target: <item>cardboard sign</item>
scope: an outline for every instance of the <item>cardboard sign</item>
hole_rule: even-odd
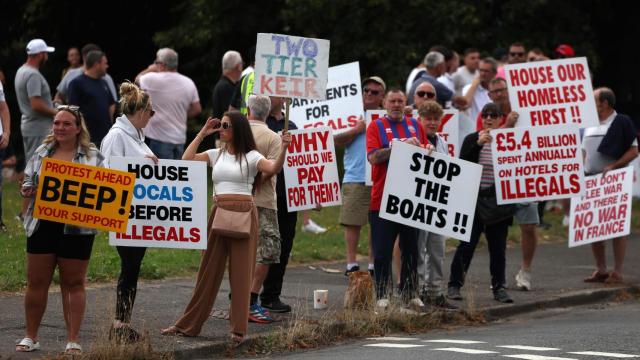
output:
[[[448,152],[451,157],[459,157],[459,114],[458,110],[454,109],[444,109],[444,111],[439,128],[437,134],[443,138],[447,142],[447,146]]]
[[[302,128],[307,128],[325,126],[332,128],[334,135],[343,132],[356,125],[358,121],[364,114],[362,98],[359,63],[355,62],[332,67],[328,69],[328,81],[325,101],[319,101],[294,98],[290,109],[290,118]]]
[[[429,156],[427,150],[395,140],[392,146],[379,216],[385,219],[468,242],[470,238],[473,223],[482,167],[479,165],[434,152]]]
[[[575,197],[571,199],[569,234],[569,247],[573,247],[628,235],[630,231],[632,205],[631,198],[633,171],[631,166],[626,168],[610,171],[604,175],[601,174],[585,178],[586,191],[582,197]]]
[[[329,41],[327,40],[258,32],[255,59],[255,81],[253,89],[253,93],[271,96],[324,100],[326,96],[329,53]]]
[[[113,246],[125,246],[193,249],[206,249],[207,243],[207,182],[206,163],[197,161],[181,161],[161,159],[157,165],[152,160],[128,157],[113,157],[110,161],[111,167],[130,172],[136,179],[129,215],[129,224],[123,231],[110,233],[109,244]]]
[[[579,129],[575,126],[557,126],[527,128],[510,128],[491,130],[492,139],[491,148],[497,199],[498,204],[521,203],[573,197],[584,194],[584,182],[583,165]]]
[[[322,128],[291,130],[292,141],[289,145],[283,169],[284,173],[287,197],[287,206],[289,212],[316,208],[319,203],[322,207],[341,205],[341,198],[334,142],[331,128],[322,127]]]
[[[54,221],[84,227],[112,231],[122,231],[126,228],[128,216],[127,211],[131,202],[135,177],[129,173],[54,159],[45,158],[42,163],[36,198],[33,213],[33,217],[40,219]]]
[[[443,116],[437,134],[443,138],[447,143],[448,154],[453,157],[459,157],[459,112],[455,109],[444,109]],[[365,113],[366,126],[368,127],[372,121],[384,116],[388,112],[385,110],[367,110]],[[372,168],[370,163],[366,160],[365,165],[365,184],[372,187]],[[418,120],[419,116],[417,110],[413,110],[412,116]]]
[[[516,125],[518,127],[533,127],[537,126],[573,124],[583,128],[599,125],[593,90],[587,61],[585,57],[567,59],[533,62],[505,65],[505,73],[512,110],[518,112],[520,117]]]

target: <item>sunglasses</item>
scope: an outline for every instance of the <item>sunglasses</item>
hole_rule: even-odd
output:
[[[501,92],[508,90],[505,88],[498,88],[500,89],[495,89],[490,91],[490,93],[495,93],[493,94]]]
[[[379,90],[375,90],[368,88],[363,88],[363,92],[365,93],[369,93],[374,96],[376,96],[380,94],[380,92]]]
[[[510,52],[509,55],[513,57],[522,57],[526,54],[523,52]]]
[[[485,119],[489,118],[498,119],[500,116],[500,114],[496,113],[484,113],[484,111],[481,115],[481,117]]]
[[[435,98],[436,94],[434,92],[420,91],[419,91],[415,93],[417,96],[423,98],[425,97],[431,99]]]
[[[73,105],[58,105],[55,110],[62,111],[66,111],[72,114],[79,122],[81,114],[79,106]]]
[[[230,122],[222,122],[220,126],[221,128],[226,130],[232,128],[232,126]]]

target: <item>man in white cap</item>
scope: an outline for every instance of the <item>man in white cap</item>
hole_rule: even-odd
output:
[[[57,111],[54,109],[49,85],[39,70],[48,59],[48,53],[53,52],[55,48],[47,46],[43,39],[34,39],[27,44],[26,51],[28,56],[26,62],[18,70],[15,77],[15,92],[22,115],[21,120],[21,129],[24,147],[25,161],[29,161],[35,150],[51,130],[53,119]],[[21,212],[24,213],[26,201]]]

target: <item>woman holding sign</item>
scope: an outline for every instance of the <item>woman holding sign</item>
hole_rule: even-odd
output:
[[[103,157],[94,144],[90,143],[90,137],[83,118],[77,106],[60,106],[54,119],[52,133],[45,138],[42,145],[36,149],[25,170],[25,176],[21,191],[22,196],[31,200],[25,215],[24,222],[27,238],[27,286],[25,297],[26,335],[16,346],[16,351],[27,352],[39,349],[40,345],[37,339],[37,334],[47,303],[48,291],[56,266],[59,270],[64,317],[67,330],[67,342],[65,354],[78,354],[82,351],[81,346],[77,343],[79,330],[84,316],[86,302],[85,289],[85,279],[93,242],[96,230],[52,221],[36,219],[32,216],[42,163],[45,158],[49,158],[93,166],[102,166]]]
[[[157,158],[145,143],[142,129],[147,125],[154,112],[149,95],[134,84],[125,81],[120,87],[120,107],[123,114],[116,119],[115,123],[104,138],[101,145],[101,151],[105,158],[105,166],[109,167],[109,161],[112,156],[119,156],[149,158],[157,162]],[[116,313],[114,322],[110,332],[110,338],[114,338],[120,342],[134,342],[139,339],[139,335],[130,325],[131,316],[137,290],[137,283],[142,261],[146,251],[146,247],[138,247],[116,246],[121,262],[121,269],[117,286]]]
[[[210,118],[183,154],[183,160],[207,161],[212,167],[212,177],[214,185],[215,203],[209,221],[210,230],[207,249],[202,258],[193,295],[183,315],[174,325],[161,331],[163,335],[176,335],[197,336],[212,310],[225,270],[225,263],[229,258],[229,277],[232,296],[230,313],[231,331],[231,341],[235,347],[243,342],[247,333],[250,299],[250,291],[255,263],[258,232],[258,217],[252,194],[259,183],[254,186],[254,179],[260,179],[261,175],[269,177],[280,172],[291,137],[289,133],[283,132],[281,151],[276,161],[266,159],[256,150],[256,146],[247,117],[238,112],[227,112],[221,120]],[[246,236],[234,234],[217,226],[220,219],[218,214],[249,214]],[[213,149],[200,153],[195,153],[204,137],[219,132],[223,145],[222,149]],[[234,226],[241,228],[241,220],[236,220]]]
[[[480,236],[484,232],[487,240],[490,257],[491,284],[495,300],[504,303],[512,303],[513,301],[506,291],[505,269],[506,265],[506,241],[508,232],[516,207],[511,205],[497,206],[496,193],[491,148],[492,137],[489,131],[498,128],[502,113],[500,107],[493,103],[488,103],[483,107],[481,114],[483,129],[478,132],[470,134],[464,139],[459,158],[482,165],[482,172],[479,192],[470,240],[470,243],[460,241],[452,261],[448,289],[448,298],[455,300],[461,300],[460,288],[462,287]],[[490,209],[484,212],[480,209]]]

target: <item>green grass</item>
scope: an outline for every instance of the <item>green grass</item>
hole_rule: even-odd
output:
[[[18,188],[15,182],[5,182],[3,192],[3,219],[8,228],[7,233],[0,233],[0,291],[18,291],[26,285],[26,239],[22,225],[15,218],[22,200],[18,193]],[[343,229],[338,223],[339,207],[327,207],[318,212],[311,210],[311,216],[314,221],[328,229],[326,233],[317,235],[301,232],[302,214],[299,214],[297,230],[291,257],[291,263],[296,264],[322,261],[345,260],[345,247]],[[149,248],[142,264],[141,279],[157,279],[180,276],[192,276],[198,269],[201,251]],[[95,240],[88,273],[88,281],[93,282],[113,281],[119,274],[120,261],[116,249],[108,245],[108,235],[102,231]],[[562,215],[548,211],[544,219],[553,225],[550,230],[540,230],[539,235],[542,242],[566,242],[566,230],[561,225]],[[368,251],[368,225],[361,229],[361,238],[358,248],[359,255],[367,256]],[[632,231],[636,232],[640,228],[639,201],[635,200],[633,206]],[[519,226],[511,226],[509,236],[509,245],[514,246],[519,243]],[[449,250],[457,245],[456,240],[448,240]]]

